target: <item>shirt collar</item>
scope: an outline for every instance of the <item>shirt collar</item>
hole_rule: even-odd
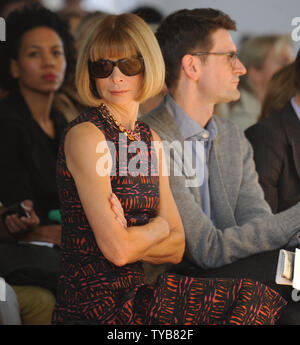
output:
[[[165,104],[167,108],[169,108],[170,112],[173,116],[176,122],[180,132],[184,139],[190,139],[197,138],[198,140],[211,141],[216,137],[217,133],[217,127],[215,122],[213,118],[209,121],[205,129],[189,117],[184,111],[175,101],[170,94],[167,94],[165,98]]]
[[[300,121],[300,108],[295,101],[295,97],[294,96],[291,100],[291,103],[296,114]]]

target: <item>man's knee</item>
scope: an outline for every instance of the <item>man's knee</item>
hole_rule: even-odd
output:
[[[53,310],[55,303],[55,298],[53,294],[48,290],[44,288],[33,286],[13,286],[17,294],[19,300],[20,308],[21,312],[22,324],[33,325],[41,325],[50,324]]]

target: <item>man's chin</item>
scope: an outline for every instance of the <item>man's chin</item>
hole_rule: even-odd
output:
[[[221,101],[218,103],[228,103],[238,101],[240,98],[240,92],[237,90],[235,94],[233,94],[229,97],[225,98]]]

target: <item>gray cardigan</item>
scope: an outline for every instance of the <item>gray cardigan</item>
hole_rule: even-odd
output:
[[[218,129],[218,134],[213,143],[208,161],[211,203],[214,214],[215,226],[202,210],[201,205],[200,187],[192,187],[190,161],[185,162],[182,176],[174,176],[174,164],[182,164],[173,160],[176,153],[170,157],[170,185],[183,222],[186,236],[186,257],[195,264],[205,268],[215,268],[257,253],[283,247],[293,238],[292,244],[296,246],[300,242],[298,236],[294,236],[300,229],[300,203],[283,212],[273,215],[268,204],[264,199],[263,192],[258,182],[258,178],[255,168],[251,146],[241,131],[232,122],[214,116]],[[145,122],[159,135],[162,140],[171,143],[175,140],[183,143],[183,139],[173,118],[163,101],[157,108],[142,117],[141,121]]]

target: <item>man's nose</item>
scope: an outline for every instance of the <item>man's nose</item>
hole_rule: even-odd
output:
[[[234,66],[234,71],[240,75],[243,75],[247,73],[247,69],[246,68],[241,61],[237,58]]]

